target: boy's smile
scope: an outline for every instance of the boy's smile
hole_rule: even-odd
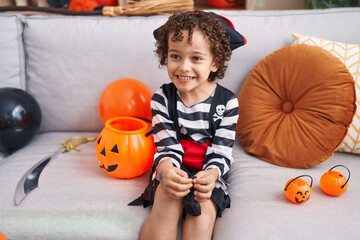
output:
[[[190,81],[196,78],[194,77],[188,76],[184,76],[179,75],[175,76],[177,77],[179,82],[185,83]]]
[[[209,73],[217,71],[217,66],[215,62],[214,57],[211,51],[210,44],[207,38],[198,29],[194,29],[191,42],[188,41],[189,34],[188,30],[182,30],[183,37],[184,37],[182,41],[178,41],[174,42],[170,40],[174,34],[170,34],[168,42],[168,61],[167,66],[169,78],[170,78],[177,88],[184,103],[189,106],[205,100],[209,97],[216,87],[216,83],[208,81]]]

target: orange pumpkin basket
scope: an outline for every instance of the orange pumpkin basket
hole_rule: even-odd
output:
[[[324,173],[320,179],[320,186],[323,191],[324,192],[329,195],[334,196],[338,196],[346,192],[346,191],[348,187],[348,182],[350,178],[350,171],[346,166],[342,165],[337,165],[333,167],[327,171],[329,172]],[[343,167],[347,169],[348,173],[348,178],[346,179],[344,175],[336,171],[331,171],[336,167]]]
[[[311,194],[311,189],[313,181],[312,177],[309,175],[301,175],[297,177],[289,180],[285,185],[284,191],[285,195],[288,199],[290,201],[297,204],[300,204],[305,202],[310,198]],[[310,186],[305,180],[299,178],[301,178],[302,177],[309,177],[311,180]]]
[[[123,178],[127,179],[136,177],[144,173],[149,169],[153,162],[153,158],[155,151],[155,147],[153,137],[149,132],[148,124],[143,120],[131,117],[117,117],[107,120],[104,128],[99,135],[95,146],[96,156],[101,168],[109,175],[115,178]]]

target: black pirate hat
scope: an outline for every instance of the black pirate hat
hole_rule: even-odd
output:
[[[230,42],[230,46],[231,50],[233,50],[246,44],[247,42],[246,38],[237,31],[236,31],[234,26],[232,22],[227,18],[217,14],[213,12],[195,11],[191,11],[184,14],[195,14],[204,13],[208,16],[211,16],[216,18],[219,19],[222,25],[226,30],[226,34],[229,36]],[[156,40],[157,38],[159,28],[152,32]]]

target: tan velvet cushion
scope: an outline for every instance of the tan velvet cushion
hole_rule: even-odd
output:
[[[355,84],[355,89],[357,97],[356,104],[357,108],[356,113],[350,126],[347,134],[337,149],[339,151],[351,153],[356,154],[360,154],[360,45],[356,44],[351,44],[333,41],[315,37],[311,36],[304,36],[297,34],[293,34],[293,44],[306,44],[320,47],[328,51],[340,59],[344,64],[347,68],[351,74],[354,80]]]
[[[245,82],[238,96],[239,104],[239,118],[237,126],[237,134],[245,150],[263,160],[281,166],[297,168],[308,168],[323,162],[332,155],[346,134],[356,109],[354,81],[348,70],[342,62],[327,51],[319,47],[302,44],[300,45],[291,45],[278,50],[264,58],[255,66]]]

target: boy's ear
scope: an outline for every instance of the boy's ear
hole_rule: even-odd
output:
[[[219,66],[219,64],[217,60],[215,58],[214,60],[211,67],[211,72],[216,72],[218,70]]]

